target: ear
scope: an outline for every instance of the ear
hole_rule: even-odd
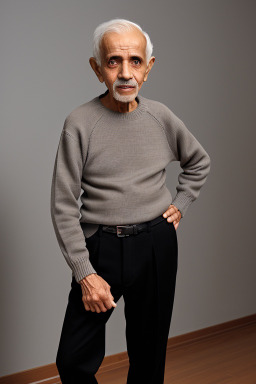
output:
[[[94,57],[90,57],[89,62],[93,70],[101,83],[105,82],[104,81],[101,71],[100,65],[99,67]]]
[[[147,69],[144,76],[144,82],[146,82],[148,77],[148,75],[151,69],[152,68],[155,61],[155,57],[153,55],[150,59],[150,60],[148,64]]]

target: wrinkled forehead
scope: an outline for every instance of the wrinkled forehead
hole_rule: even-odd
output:
[[[130,53],[134,55],[138,54],[138,55],[146,57],[146,39],[143,33],[136,29],[132,29],[134,30],[122,32],[124,33],[109,32],[104,35],[101,41],[101,53],[102,57],[107,58],[114,54],[125,54]]]

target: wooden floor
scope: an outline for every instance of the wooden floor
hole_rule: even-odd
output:
[[[195,342],[167,349],[165,374],[165,379],[164,384],[256,384],[256,323],[238,328],[210,338]],[[113,364],[109,372],[106,366],[101,373],[100,369],[96,375],[99,384],[126,384],[126,380],[128,369],[128,365],[126,364],[113,370]]]
[[[164,384],[256,384],[256,314],[247,316],[181,335],[176,336],[169,339],[166,354],[165,379]],[[56,364],[52,363],[47,365],[0,377],[0,384],[61,384]],[[127,352],[122,352],[115,355],[105,357],[96,375],[99,384],[126,384],[129,363]]]

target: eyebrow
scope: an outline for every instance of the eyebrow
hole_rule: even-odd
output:
[[[109,57],[107,57],[107,60],[114,59],[122,59],[122,57],[117,55],[113,55]],[[141,59],[139,60],[143,61],[143,58],[141,56],[137,55],[132,55],[131,58],[134,59]]]

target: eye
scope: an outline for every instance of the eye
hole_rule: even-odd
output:
[[[110,59],[109,62],[110,65],[114,65],[116,62],[116,60],[112,59]]]
[[[140,59],[135,59],[133,60],[137,66],[139,63],[140,65],[141,61]],[[137,62],[137,63],[136,64],[136,62]]]

